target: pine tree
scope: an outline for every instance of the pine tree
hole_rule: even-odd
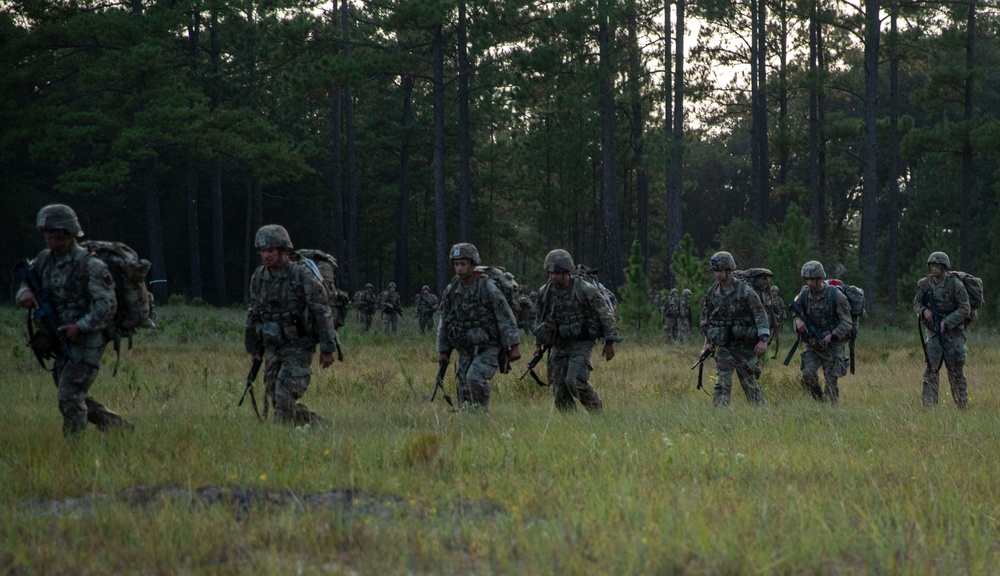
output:
[[[655,321],[656,311],[647,298],[650,288],[649,280],[643,271],[643,259],[641,246],[637,240],[632,243],[629,264],[624,270],[626,283],[620,289],[622,296],[619,312],[623,322],[628,324],[637,332],[641,331],[644,324],[649,324]]]

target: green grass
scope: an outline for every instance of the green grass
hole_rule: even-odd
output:
[[[256,422],[249,404],[236,408],[249,362],[242,352],[243,311],[172,305],[159,310],[159,329],[139,334],[131,351],[123,351],[118,378],[110,377],[115,358],[109,353],[92,394],[137,424],[136,433],[122,436],[89,430],[77,445],[64,441],[52,383],[23,344],[23,312],[0,308],[0,355],[6,356],[0,383],[7,400],[0,424],[0,574],[324,573],[729,574],[998,574],[1000,499],[997,489],[1000,424],[998,337],[978,331],[970,334],[970,410],[955,410],[942,369],[942,405],[926,411],[918,401],[923,361],[915,334],[867,327],[858,345],[857,374],[841,379],[841,406],[816,405],[799,387],[797,368],[769,360],[762,379],[767,405],[749,406],[736,385],[731,407],[718,409],[695,386],[698,343],[672,348],[649,336],[628,338],[610,364],[596,357],[593,380],[606,406],[602,415],[554,413],[550,389],[517,380],[526,360],[495,380],[490,410],[485,415],[453,414],[442,400],[428,403],[437,366],[432,335],[419,335],[411,314],[404,318],[398,338],[359,333],[354,323],[342,331],[347,362],[316,372],[304,402],[331,421],[329,428],[300,430]],[[792,338],[785,333],[782,358]],[[708,388],[715,366],[705,371]]]

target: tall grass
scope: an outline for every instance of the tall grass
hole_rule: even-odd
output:
[[[730,407],[718,409],[695,386],[698,343],[671,347],[652,335],[627,339],[610,364],[595,356],[594,382],[606,405],[603,415],[555,413],[550,390],[516,378],[525,362],[495,380],[489,412],[477,415],[450,412],[442,399],[428,403],[437,366],[432,335],[418,335],[414,318],[404,318],[399,337],[359,333],[355,323],[343,330],[346,362],[316,373],[304,402],[331,421],[328,427],[303,430],[257,423],[248,404],[236,408],[249,362],[242,351],[242,311],[172,306],[160,310],[159,329],[140,334],[112,379],[110,353],[92,394],[137,424],[135,433],[122,436],[89,430],[78,444],[64,441],[52,381],[22,344],[23,312],[0,309],[0,351],[7,367],[0,379],[7,398],[0,425],[0,573],[358,573],[939,574],[994,574],[1000,555],[998,472],[998,338],[974,332],[970,335],[970,410],[956,411],[942,370],[942,405],[928,411],[919,402],[923,358],[915,335],[889,328],[865,330],[858,344],[857,374],[841,379],[841,406],[817,405],[799,388],[797,365],[768,360],[762,380],[767,405],[751,406],[737,390]]]

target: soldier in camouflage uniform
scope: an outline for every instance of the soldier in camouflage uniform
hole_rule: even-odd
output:
[[[420,333],[423,334],[428,330],[433,330],[433,316],[439,305],[439,300],[437,296],[431,292],[429,286],[424,285],[419,293],[415,298],[415,303]]]
[[[914,311],[930,330],[924,345],[927,366],[923,377],[922,400],[925,407],[938,404],[939,382],[939,372],[942,362],[946,367],[952,396],[957,406],[962,409],[966,408],[968,400],[967,380],[963,372],[968,353],[964,328],[972,310],[967,289],[960,279],[948,274],[950,267],[950,258],[944,252],[933,252],[926,261],[931,273],[918,282],[914,302]]]
[[[681,294],[679,302],[678,331],[679,338],[682,343],[686,343],[690,340],[691,334],[692,313],[691,309],[690,300],[693,292],[689,289],[685,289]]]
[[[90,396],[89,391],[97,376],[101,359],[109,339],[105,331],[112,325],[116,310],[115,282],[105,263],[77,244],[76,238],[84,236],[75,212],[66,205],[55,204],[43,207],[38,213],[36,223],[44,237],[47,248],[38,254],[31,263],[57,317],[56,321],[69,343],[70,356],[66,357],[58,345],[55,335],[45,333],[43,324],[38,327],[42,330],[30,343],[40,357],[56,356],[52,374],[58,393],[58,406],[63,418],[63,434],[70,438],[80,437],[90,422],[103,432],[113,429],[132,430],[134,426]],[[26,283],[22,283],[16,297],[22,307],[36,309],[40,306],[35,295]]]
[[[566,250],[556,249],[547,254],[544,265],[550,279],[539,293],[539,309],[535,317],[536,355],[540,354],[544,347],[550,347],[547,369],[549,381],[554,390],[555,407],[561,411],[576,411],[575,397],[589,412],[600,412],[603,403],[588,379],[593,368],[591,361],[595,340],[604,339],[602,357],[609,361],[615,356],[614,343],[622,341],[614,314],[598,287],[571,275],[575,267],[571,256]]]
[[[718,252],[710,259],[710,266],[716,281],[708,290],[702,301],[700,329],[705,336],[705,347],[714,346],[718,373],[718,378],[713,398],[713,405],[728,405],[730,401],[733,372],[737,374],[747,399],[754,403],[763,403],[762,391],[757,379],[758,373],[759,357],[765,354],[770,336],[770,328],[766,312],[757,294],[747,282],[734,278],[735,261],[729,252]]]
[[[402,314],[402,308],[401,299],[394,282],[390,282],[387,290],[382,292],[378,297],[378,302],[377,307],[381,309],[382,313],[383,328],[386,335],[392,334],[396,334],[398,325],[398,319]]]
[[[796,314],[794,320],[794,328],[806,346],[800,359],[801,386],[817,400],[824,400],[836,405],[839,400],[838,378],[846,374],[848,365],[845,353],[845,343],[849,340],[852,329],[849,300],[839,289],[825,283],[825,270],[820,262],[810,261],[803,265],[801,275],[808,286],[794,299],[819,333],[821,341],[810,335],[805,319]],[[824,373],[825,388],[820,388],[817,374],[821,365]]]
[[[250,300],[245,329],[245,349],[255,360],[264,358],[264,380],[266,388],[265,415],[268,401],[274,404],[274,421],[298,426],[324,422],[322,418],[299,402],[310,384],[312,358],[318,344],[320,351],[320,364],[325,369],[333,363],[337,336],[325,289],[315,275],[303,263],[290,261],[287,254],[294,248],[285,227],[265,224],[256,234],[255,245],[261,256],[262,263],[253,274],[250,284]]]
[[[776,284],[771,286],[771,306],[773,323],[771,328],[771,332],[775,348],[773,358],[777,358],[778,350],[782,330],[787,317],[787,312],[783,300],[779,294],[779,288]]]
[[[672,288],[669,297],[663,299],[660,310],[664,325],[663,329],[668,340],[675,341],[678,337],[678,325],[680,314],[680,300],[679,293],[677,288]]]
[[[489,382],[500,366],[502,351],[511,362],[520,359],[519,335],[515,317],[501,290],[489,278],[474,269],[481,262],[476,246],[468,243],[458,243],[449,252],[451,263],[456,274],[445,291],[437,334],[437,348],[439,352],[439,363],[448,363],[452,350],[458,350],[457,390],[459,406],[463,408],[488,408],[491,390]]]
[[[377,302],[377,297],[374,292],[374,288],[371,283],[367,283],[364,290],[359,292],[356,296],[356,304],[358,308],[360,325],[361,324],[362,332],[367,332],[371,327]]]

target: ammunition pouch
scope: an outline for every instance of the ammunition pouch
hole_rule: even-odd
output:
[[[276,348],[281,346],[286,342],[286,338],[287,329],[275,321],[263,322],[261,330],[262,337],[264,346],[268,348]]]
[[[573,322],[566,324],[558,325],[558,336],[559,340],[568,341],[576,341],[589,340],[588,327],[586,323],[582,322]]]
[[[711,344],[715,346],[719,346],[723,347],[727,346],[732,339],[732,336],[729,327],[723,326],[715,326],[707,329],[706,333],[706,337]]]
[[[552,346],[556,341],[557,328],[551,321],[546,321],[535,326],[533,330],[537,344],[543,347]]]

